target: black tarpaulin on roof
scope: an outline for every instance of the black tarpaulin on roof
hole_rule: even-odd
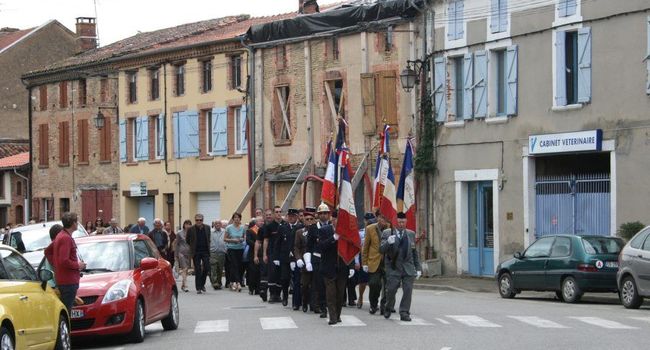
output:
[[[418,8],[424,8],[424,0],[389,0],[367,5],[363,5],[351,7],[345,7],[320,13],[299,16],[294,18],[252,26],[246,34],[246,39],[253,43],[259,43],[313,35],[319,33],[352,27],[366,23],[395,17],[410,18],[417,16]]]

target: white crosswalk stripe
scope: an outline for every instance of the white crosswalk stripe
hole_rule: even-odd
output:
[[[416,316],[411,316],[411,321],[409,322],[405,322],[400,320],[400,316],[395,314],[393,314],[390,319],[390,320],[395,322],[403,326],[431,326],[434,324],[421,318],[415,317]]]
[[[491,322],[478,316],[474,315],[446,315],[446,317],[453,319],[457,321],[470,327],[491,328],[499,328],[503,326]]]
[[[569,328],[553,321],[548,320],[535,316],[508,316],[508,317],[522,322],[539,328],[552,328],[556,329]]]
[[[610,329],[637,329],[637,327],[630,326],[614,321],[604,319],[597,317],[569,317],[585,323],[603,328]]]
[[[436,318],[436,320],[443,324],[448,325],[451,323],[441,318]]]
[[[263,330],[291,329],[298,328],[296,324],[291,317],[271,317],[267,318],[260,318],[260,322]]]
[[[198,321],[194,329],[194,333],[208,333],[225,332],[229,332],[229,320],[211,320],[207,321]]]
[[[341,320],[342,322],[335,325],[333,326],[336,327],[355,327],[366,326],[366,324],[358,318],[354,316],[350,315],[341,315]]]
[[[650,317],[628,317],[631,319],[639,321],[646,322],[650,323]]]

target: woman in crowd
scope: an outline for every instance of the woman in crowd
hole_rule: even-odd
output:
[[[243,253],[244,249],[245,235],[244,227],[241,223],[241,214],[235,212],[232,216],[232,223],[226,229],[224,240],[226,243],[228,250],[228,255],[230,263],[231,279],[231,289],[234,291],[241,291],[241,287],[242,277],[241,277]]]
[[[178,262],[178,265],[182,279],[182,283],[181,288],[184,292],[188,292],[189,290],[186,285],[188,270],[190,267],[190,249],[189,245],[186,240],[187,238],[187,232],[190,227],[192,227],[192,222],[189,220],[185,220],[183,223],[182,229],[176,233],[176,238],[174,242],[173,250],[175,255],[175,261]]]
[[[174,268],[175,261],[174,244],[176,237],[176,233],[174,233],[174,231],[170,221],[166,221],[163,228],[166,233],[167,233],[168,239],[167,253],[165,257],[170,263]]]
[[[87,221],[85,226],[84,227],[88,234],[92,234],[95,230],[95,227],[92,221]]]

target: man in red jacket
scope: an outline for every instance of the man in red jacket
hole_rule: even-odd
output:
[[[53,248],[54,252],[53,261],[56,283],[61,295],[61,299],[70,314],[79,286],[80,276],[80,272],[86,268],[86,264],[78,259],[77,254],[77,247],[72,237],[72,233],[77,230],[78,224],[78,218],[76,213],[65,212],[62,217],[63,230],[57,235],[53,243]]]

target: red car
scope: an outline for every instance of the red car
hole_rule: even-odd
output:
[[[161,320],[164,330],[176,330],[179,324],[179,310],[177,298],[178,291],[170,263],[161,257],[152,241],[146,235],[124,234],[80,238],[76,240],[79,257],[88,265],[83,272],[77,296],[84,300],[84,305],[73,307],[71,318],[72,337],[78,337],[120,334],[127,334],[132,342],[143,342],[145,334],[145,326]]]

